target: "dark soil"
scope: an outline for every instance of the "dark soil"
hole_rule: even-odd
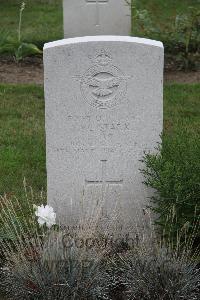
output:
[[[37,84],[42,85],[43,83],[43,65],[42,60],[40,57],[28,58],[18,63],[13,60],[13,58],[4,58],[0,57],[0,83],[24,84]]]
[[[18,63],[13,60],[13,58],[4,57],[0,57],[0,83],[23,84],[36,84],[43,85],[43,65],[41,57],[35,57],[31,58],[31,57],[25,59],[21,62]],[[170,83],[174,82],[179,83],[200,83],[200,70],[187,72],[181,71],[173,71],[165,70],[165,82],[170,82]]]
[[[169,82],[184,83],[200,83],[200,70],[196,71],[192,71],[188,72],[180,71],[171,71],[165,72],[165,82]]]

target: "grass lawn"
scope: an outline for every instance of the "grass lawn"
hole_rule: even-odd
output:
[[[22,27],[22,38],[24,41],[33,42],[42,47],[44,42],[60,39],[63,37],[63,27],[62,4],[62,0],[26,0],[26,8],[23,14]],[[178,13],[187,11],[188,6],[200,6],[200,2],[196,0],[136,0],[138,8],[150,10],[149,11],[158,27],[163,28],[170,26],[174,21],[174,16]],[[5,31],[15,37],[17,33],[19,14],[19,7],[22,0],[0,0],[0,37],[3,31]]]
[[[6,193],[9,195],[15,194],[20,195],[23,190],[23,178],[25,177],[28,185],[32,186],[36,192],[46,188],[45,150],[44,121],[44,110],[43,89],[35,86],[19,86],[0,85],[0,195]]]
[[[24,0],[26,3],[26,7],[23,14],[22,25],[22,40],[35,43],[41,47],[43,46],[44,42],[61,39],[63,38],[63,25],[62,4],[62,0],[54,0],[50,1],[40,0]],[[1,30],[7,32],[13,36],[17,35],[18,24],[19,20],[19,8],[22,1],[18,0],[0,0],[0,33],[1,35]],[[47,3],[50,2],[50,4]]]
[[[43,189],[46,190],[45,148],[44,115],[44,107],[43,88],[38,86],[12,85],[1,85],[0,86],[0,194],[8,193],[8,195],[13,194],[20,196],[23,191],[23,178],[25,177],[28,185],[32,186],[35,192],[39,192]],[[165,115],[165,129],[172,135],[175,129],[187,129],[198,144],[200,140],[200,85],[182,85],[174,84],[165,86],[165,98],[164,105]]]

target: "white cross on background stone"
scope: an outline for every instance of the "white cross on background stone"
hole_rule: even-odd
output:
[[[100,18],[99,5],[101,4],[105,4],[109,2],[109,0],[86,0],[86,3],[89,4],[96,4],[96,26],[100,26]]]
[[[98,185],[102,186],[102,199],[103,201],[106,190],[106,187],[112,185],[122,185],[123,183],[123,179],[115,180],[106,180],[106,174],[107,174],[106,170],[107,160],[101,160],[102,171],[101,174],[101,179],[99,180],[85,180],[86,185]]]

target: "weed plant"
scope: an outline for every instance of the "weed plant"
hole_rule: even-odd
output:
[[[2,30],[0,33],[0,54],[5,54],[7,53],[13,55],[16,61],[18,62],[20,61],[27,56],[42,54],[42,52],[35,44],[23,42],[21,38],[22,26],[22,22],[23,14],[26,5],[25,2],[22,2],[19,11],[19,19],[18,28],[17,33],[18,31],[18,37],[14,38],[10,36],[9,32]]]

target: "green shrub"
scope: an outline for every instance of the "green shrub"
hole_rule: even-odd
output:
[[[146,185],[155,189],[155,193],[151,200],[152,204],[151,208],[158,215],[157,224],[161,225],[161,230],[165,231],[166,235],[176,238],[177,232],[181,232],[183,229],[188,231],[188,234],[193,233],[199,221],[200,205],[200,139],[198,134],[193,134],[193,135],[185,130],[181,131],[180,129],[175,133],[174,131],[173,136],[166,134],[163,135],[162,143],[159,147],[159,153],[155,155],[150,154],[146,154],[144,158],[144,162],[146,166],[142,171],[145,177],[145,183]],[[197,239],[199,240],[200,237],[198,233]]]
[[[162,29],[157,26],[153,21],[152,17],[148,10],[144,9],[138,9],[138,4],[136,0],[126,1],[131,5],[132,17],[132,35],[155,39],[160,40],[164,43],[165,48],[166,56],[169,60],[173,61],[174,65],[179,69],[186,69],[184,70],[192,69],[197,70],[200,66],[200,10],[195,7],[188,7],[187,13],[176,15],[174,22]]]
[[[198,69],[200,66],[200,11],[194,7],[189,7],[187,13],[188,14],[181,14],[176,16],[174,24],[172,28],[167,31],[163,37],[166,45],[166,50],[170,55],[170,53],[174,55],[178,64],[180,69]]]

